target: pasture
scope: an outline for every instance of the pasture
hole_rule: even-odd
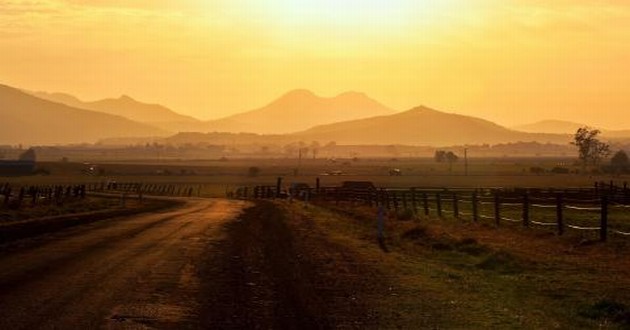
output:
[[[595,182],[613,182],[621,187],[630,177],[593,174],[551,174],[554,166],[576,171],[573,159],[470,159],[467,170],[463,163],[439,164],[430,159],[350,159],[333,160],[315,159],[254,159],[148,162],[127,161],[88,163],[46,162],[38,164],[44,175],[0,178],[14,187],[68,185],[87,185],[89,205],[78,200],[64,204],[64,208],[92,211],[100,207],[111,210],[121,209],[120,197],[126,196],[133,209],[139,202],[135,197],[141,186],[144,196],[222,197],[231,196],[240,187],[275,186],[278,178],[282,178],[281,190],[289,189],[293,183],[305,183],[313,187],[318,178],[322,187],[335,187],[346,181],[370,181],[387,193],[363,199],[353,195],[338,198],[338,193],[314,198],[311,204],[283,199],[262,201],[231,225],[223,252],[216,255],[217,269],[230,269],[245,279],[243,283],[210,272],[208,278],[223,280],[235,285],[234,292],[223,286],[206,288],[228,295],[240,292],[245,302],[259,294],[277,286],[251,286],[266,277],[247,272],[253,265],[269,273],[267,277],[297,289],[288,293],[289,297],[324,310],[330,303],[338,311],[340,320],[354,312],[357,320],[383,328],[604,328],[611,329],[627,327],[630,323],[628,257],[629,239],[611,231],[630,232],[628,211],[623,200],[610,200],[606,207],[610,235],[606,243],[600,243],[601,199],[563,199],[559,205],[555,195],[500,195],[498,204],[493,187],[514,192],[526,186],[534,191],[592,190]],[[379,204],[385,207],[384,234],[379,240],[376,208]],[[275,262],[269,269],[253,251],[262,251]],[[56,205],[42,203],[29,212],[65,212],[45,209]],[[94,193],[103,190],[115,197],[107,200],[94,199]],[[314,292],[321,292],[330,302],[322,303]],[[247,305],[246,314],[265,308]],[[10,212],[19,217],[29,213],[28,205],[26,210]],[[287,264],[294,265],[291,277],[285,273]],[[233,258],[235,249],[245,256],[242,260]],[[558,204],[562,210],[562,222],[559,227]],[[370,311],[368,317],[356,311]],[[254,249],[251,242],[264,245]]]
[[[237,186],[273,185],[278,177],[282,177],[284,184],[288,186],[293,182],[302,182],[314,186],[316,178],[320,178],[322,186],[335,186],[344,181],[371,181],[378,187],[400,188],[413,187],[553,187],[591,187],[595,181],[610,181],[623,182],[627,177],[597,174],[554,174],[549,172],[555,167],[563,167],[573,171],[580,168],[574,164],[575,158],[470,158],[466,170],[463,161],[454,163],[451,170],[448,164],[438,163],[429,158],[335,159],[302,159],[275,158],[271,159],[236,159],[185,161],[126,161],[87,163],[42,162],[37,165],[42,174],[31,176],[0,178],[4,182],[27,185],[52,184],[81,184],[113,181],[122,182],[139,182],[149,184],[200,185],[201,196],[223,196]],[[392,169],[400,169],[401,176],[389,175]],[[543,168],[545,173],[533,173],[531,168]]]

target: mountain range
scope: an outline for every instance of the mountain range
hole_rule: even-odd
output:
[[[538,122],[512,127],[512,129],[525,132],[536,133],[570,134],[573,135],[578,129],[589,125],[569,121],[557,120],[544,120]],[[622,139],[630,137],[630,130],[612,130],[603,128],[599,128],[603,138],[614,139]]]
[[[194,131],[203,130],[204,122],[190,116],[182,115],[161,105],[144,103],[133,99],[130,96],[124,95],[117,98],[111,98],[90,102],[85,102],[72,95],[63,93],[50,93],[38,91],[30,93],[37,97],[54,102],[61,103],[76,108],[96,111],[124,117],[129,119],[156,127],[169,132],[189,131],[190,130]]]
[[[167,132],[149,125],[139,123],[123,117],[100,112],[76,108],[64,104],[52,102],[30,95],[18,89],[4,85],[0,85],[0,144],[63,144],[93,142],[105,137],[161,136],[165,136]]]
[[[173,142],[182,139],[192,144],[198,139],[211,144],[220,137],[229,140],[231,134],[262,143],[286,143],[299,141],[327,143],[334,140],[337,144],[373,144],[384,145],[399,144],[437,146],[487,144],[536,141],[542,143],[567,144],[575,131],[582,124],[559,121],[548,121],[508,128],[480,118],[444,112],[422,106],[402,112],[396,112],[362,93],[348,92],[332,97],[320,97],[309,91],[302,89],[290,91],[272,102],[260,108],[216,120],[204,121],[180,114],[161,105],[144,103],[127,96],[88,102],[82,101],[72,95],[60,93],[26,92],[0,84],[0,144],[53,144],[93,142],[105,139],[123,144],[127,141],[151,141],[181,132],[191,133],[186,135],[174,135]],[[604,131],[603,135],[609,138],[630,137],[630,131]]]
[[[294,135],[305,140],[331,140],[341,144],[400,144],[440,146],[474,144],[493,144],[524,141],[537,141],[543,143],[568,143],[571,136],[559,134],[530,133],[515,131],[479,118],[438,111],[424,106],[420,106],[407,111],[386,116],[381,116],[318,126],[302,132],[297,133]]]
[[[244,132],[264,134],[283,134],[302,131],[317,125],[327,124],[354,119],[393,114],[395,111],[361,93],[355,92],[346,92],[330,98],[322,97],[316,95],[310,91],[301,89],[288,92],[278,99],[263,107],[210,122],[207,131],[226,132]]]

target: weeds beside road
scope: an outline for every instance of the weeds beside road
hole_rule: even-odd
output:
[[[466,223],[453,219],[396,220],[394,216],[387,220],[385,244],[389,253],[384,253],[377,243],[376,232],[376,216],[373,209],[325,204],[305,206],[300,204],[281,204],[295,218],[313,223],[332,240],[350,249],[362,263],[369,264],[387,278],[390,292],[372,300],[372,310],[380,316],[380,326],[386,328],[459,328],[476,329],[499,328],[555,328],[564,329],[587,328],[628,328],[630,323],[630,258],[627,245],[624,241],[601,244],[592,241],[557,237],[552,234],[537,232],[520,228],[498,228],[482,224]]]

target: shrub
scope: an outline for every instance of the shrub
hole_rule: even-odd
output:
[[[570,170],[569,169],[564,167],[556,166],[551,171],[552,173],[557,174],[569,174],[570,172]]]
[[[253,177],[257,177],[260,173],[261,172],[260,168],[256,166],[251,166],[253,167],[249,167],[248,172],[248,176]]]

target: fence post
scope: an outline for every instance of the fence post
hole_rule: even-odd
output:
[[[279,198],[280,196],[280,191],[282,183],[282,177],[278,177],[277,179],[276,186],[276,191],[275,198]]]
[[[562,194],[557,194],[556,197],[556,207],[557,225],[558,235],[561,236],[564,234],[564,229],[563,208],[563,198]]]
[[[398,195],[394,190],[393,195],[393,200],[394,208],[396,212],[396,214],[397,214],[399,207],[398,199]]]
[[[527,192],[525,192],[523,196],[523,215],[522,213],[523,220],[523,224],[525,227],[529,227],[530,223],[529,208],[529,197]]]
[[[413,210],[413,214],[416,215],[417,213],[417,199],[416,192],[415,188],[412,188],[411,191],[412,206]]]
[[[476,222],[478,221],[478,210],[477,191],[475,190],[472,195],[472,205],[473,221]]]
[[[454,217],[458,219],[459,219],[459,215],[458,198],[457,193],[453,193],[453,197],[452,195],[453,201],[453,207]]]
[[[402,199],[403,209],[404,211],[408,210],[408,206],[407,195],[406,191],[403,191],[402,194]]]
[[[424,213],[427,218],[429,215],[429,211],[428,196],[426,192],[423,192],[422,196],[423,202]]]
[[[500,224],[501,217],[500,212],[500,198],[498,190],[495,190],[494,193],[494,208],[495,222],[498,227]]]
[[[436,201],[437,213],[439,218],[442,218],[442,214],[441,199],[440,193],[436,193]]]
[[[608,197],[605,193],[603,196],[602,194],[601,205],[601,215],[600,234],[600,238],[603,243],[607,240],[608,228]]]

